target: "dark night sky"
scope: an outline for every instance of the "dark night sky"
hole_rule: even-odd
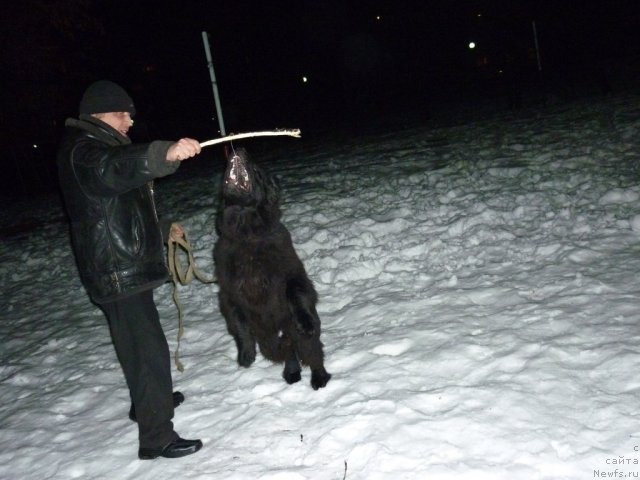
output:
[[[450,100],[485,95],[500,97],[513,78],[525,94],[541,80],[569,91],[576,81],[592,82],[596,92],[599,75],[616,65],[640,62],[640,2],[636,0],[566,0],[352,1],[348,0],[242,1],[23,0],[4,7],[2,31],[3,47],[3,141],[10,146],[10,163],[38,162],[29,153],[32,144],[41,144],[39,161],[51,164],[64,118],[75,115],[83,88],[96,79],[109,78],[123,85],[133,95],[138,111],[133,139],[173,138],[188,135],[203,140],[216,136],[215,109],[201,32],[208,31],[227,130],[238,132],[281,127],[322,130],[400,115],[427,116],[430,106]],[[544,77],[537,75],[532,23],[536,20]],[[473,52],[466,47],[472,39],[479,45]]]

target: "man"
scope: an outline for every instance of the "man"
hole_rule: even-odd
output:
[[[113,343],[130,391],[132,402],[130,417],[139,423],[139,459],[151,459],[159,457],[176,458],[197,452],[202,446],[201,440],[184,440],[172,429],[174,409],[184,398],[180,392],[173,393],[168,345],[153,298],[153,289],[167,281],[169,274],[165,262],[163,233],[178,237],[185,235],[177,223],[165,228],[159,225],[153,198],[152,180],[175,172],[181,162],[200,153],[201,147],[195,139],[183,138],[177,142],[157,141],[146,144],[133,144],[127,135],[135,112],[133,101],[124,89],[113,82],[102,80],[90,85],[81,99],[78,119],[67,119],[63,138],[58,153],[59,179],[71,225],[72,244],[81,279],[91,299],[100,306],[107,318]]]

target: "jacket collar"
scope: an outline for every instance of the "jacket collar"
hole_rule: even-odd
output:
[[[77,128],[86,132],[92,137],[111,146],[126,145],[131,144],[131,140],[127,137],[126,137],[106,123],[97,118],[90,115],[80,115],[79,119],[69,118],[65,121],[65,126]]]

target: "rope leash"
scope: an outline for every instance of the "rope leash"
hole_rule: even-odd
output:
[[[179,358],[179,354],[180,342],[184,332],[184,321],[183,308],[178,295],[178,282],[182,285],[188,285],[195,278],[201,282],[206,284],[215,283],[217,278],[208,278],[203,275],[197,267],[195,261],[193,254],[193,249],[189,241],[185,232],[183,238],[169,238],[168,245],[168,263],[173,285],[173,299],[178,310],[179,324],[177,339],[177,346],[174,354],[174,358],[177,369],[181,372],[184,372],[184,367]],[[187,257],[187,268],[183,268],[180,258],[180,251],[185,253]]]

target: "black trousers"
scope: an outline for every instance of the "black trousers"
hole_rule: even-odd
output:
[[[140,448],[154,448],[161,447],[177,438],[172,421],[174,411],[172,393],[173,389],[170,364],[170,355],[167,341],[159,319],[159,315],[153,299],[153,290],[148,290],[116,301],[103,304],[101,306],[108,320],[111,335],[118,359],[122,367],[135,409],[138,422]]]

